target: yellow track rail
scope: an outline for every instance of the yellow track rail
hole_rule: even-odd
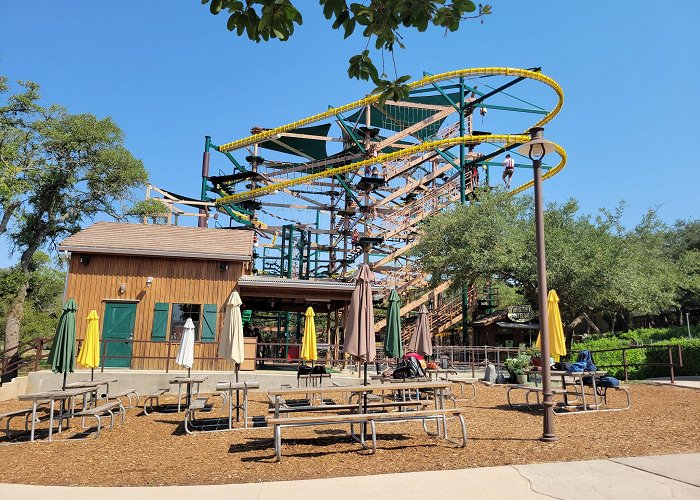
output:
[[[325,170],[295,179],[280,182],[241,193],[221,198],[216,201],[217,205],[232,203],[275,192],[280,189],[309,182],[321,178],[325,178],[359,169],[365,166],[396,159],[416,153],[443,147],[450,147],[461,144],[495,143],[507,145],[515,143],[523,143],[529,141],[529,134],[492,134],[491,135],[465,136],[444,139],[425,143],[351,164]],[[462,77],[487,76],[508,76],[523,77],[544,83],[553,89],[558,97],[558,102],[552,110],[533,126],[541,126],[552,120],[559,112],[563,104],[563,91],[557,82],[542,73],[517,68],[488,67],[458,70],[429,76],[409,84],[410,89],[418,88],[437,82]],[[218,151],[227,152],[264,141],[281,133],[356,109],[378,101],[380,95],[373,95],[337,108],[332,108],[325,112],[250,136],[246,138],[220,145]],[[561,161],[544,175],[545,179],[557,174],[566,165],[566,154],[563,148],[555,145]],[[511,194],[517,194],[532,186],[533,180],[512,190]]]

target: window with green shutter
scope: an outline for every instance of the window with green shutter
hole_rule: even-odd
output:
[[[169,303],[156,303],[155,306],[153,320],[153,324],[151,336],[151,341],[165,341],[167,333],[167,326],[169,315]]]
[[[206,343],[211,343],[215,342],[216,334],[217,308],[217,304],[205,304],[202,319],[202,333],[201,342]]]

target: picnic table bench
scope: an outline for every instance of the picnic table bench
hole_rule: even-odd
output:
[[[143,408],[144,415],[148,415],[148,411],[149,403],[150,401],[150,408],[153,413],[155,406],[160,406],[159,398],[170,390],[167,388],[160,388],[148,394],[144,395],[144,399]]]
[[[449,441],[461,447],[465,447],[467,438],[466,426],[462,413],[466,410],[462,408],[454,408],[450,409],[436,409],[401,412],[357,413],[338,415],[320,415],[301,417],[272,418],[267,421],[269,425],[273,427],[275,458],[281,462],[282,436],[282,428],[287,427],[313,426],[320,425],[351,425],[350,434],[366,449],[364,430],[358,436],[353,433],[353,425],[369,424],[371,436],[371,453],[376,453],[376,422],[395,422],[409,420],[421,420],[425,431],[432,436],[440,433],[432,434],[426,428],[426,420],[435,419],[437,423],[448,416],[458,418],[461,426],[462,438],[461,444],[449,437],[445,426],[444,438]]]
[[[101,418],[108,415],[110,418],[110,423],[109,430],[113,430],[114,418],[115,413],[120,414],[121,416],[121,422],[123,423],[125,419],[125,409],[121,402],[117,401],[109,402],[96,407],[84,409],[73,414],[74,417],[81,417],[81,428],[85,430],[85,419],[88,417],[92,417],[96,419],[97,425],[97,430],[94,437],[96,438],[99,436],[101,429]]]
[[[24,417],[25,421],[24,428],[24,432],[29,432],[29,423],[32,416],[35,412],[34,408],[26,408],[24,409],[16,410],[0,414],[0,422],[3,418],[6,420],[5,431],[6,435],[9,437],[11,433],[11,428],[10,428],[12,419],[19,417]],[[39,416],[34,416],[35,422],[36,423],[42,422]]]
[[[192,434],[188,424],[193,424],[196,422],[195,417],[195,413],[202,410],[206,409],[208,401],[208,396],[199,396],[194,399],[190,404],[185,411],[184,426],[185,432],[188,434]]]
[[[128,405],[124,408],[132,408],[138,404],[139,400],[139,395],[136,389],[127,389],[114,393],[109,393],[105,395],[106,400],[113,399],[119,400],[123,406],[123,401],[120,399],[125,397],[128,398]],[[132,397],[135,397],[136,401],[136,405],[134,405],[132,401]]]

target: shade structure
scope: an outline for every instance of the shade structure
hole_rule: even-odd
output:
[[[372,283],[375,279],[374,275],[367,264],[363,264],[360,268],[356,278],[356,284],[351,298],[346,325],[346,329],[343,347],[344,352],[365,363],[372,363],[376,356],[376,346],[372,294]]]
[[[65,389],[66,377],[68,372],[73,372],[75,364],[76,330],[75,314],[77,311],[77,305],[71,297],[64,305],[49,354],[48,360],[54,373],[64,373],[63,386]]]
[[[567,355],[564,332],[558,303],[559,299],[556,291],[552,289],[548,292],[547,303],[548,322],[550,341],[550,356],[554,358],[554,361],[559,361],[561,357]],[[541,331],[536,339],[536,347],[541,349]],[[546,355],[543,352],[543,359]]]
[[[100,346],[99,323],[99,318],[97,312],[93,308],[87,316],[87,328],[85,337],[77,357],[77,362],[84,367],[93,369],[98,367],[100,363]]]
[[[180,346],[176,359],[176,364],[177,364],[186,368],[191,369],[194,359],[194,324],[191,318],[188,318],[185,323]]]
[[[315,322],[314,318],[315,314],[312,307],[308,307],[305,313],[305,324],[302,342],[301,359],[308,361],[314,361],[318,359],[317,350],[317,344]]]
[[[387,322],[384,345],[384,352],[389,357],[399,358],[403,356],[403,350],[401,334],[401,324],[400,311],[401,301],[397,292],[394,288],[390,293],[388,300],[387,317]]]
[[[243,325],[241,311],[242,302],[239,293],[234,290],[229,297],[225,305],[223,323],[221,333],[218,353],[220,357],[231,362],[238,364],[242,363],[244,359],[244,346]]]
[[[418,317],[413,334],[410,339],[408,346],[410,350],[425,356],[431,356],[433,351],[432,346],[432,337],[430,328],[429,315],[426,307],[423,303],[418,310]]]

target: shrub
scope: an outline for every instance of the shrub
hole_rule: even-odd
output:
[[[693,376],[700,375],[700,339],[677,338],[669,340],[668,344],[681,345],[683,366],[674,369],[674,374],[678,375]],[[667,349],[659,348],[652,348],[647,350],[647,363],[668,363],[668,353]],[[669,376],[669,371],[666,366],[652,366],[648,368],[649,377]],[[674,362],[678,362],[674,351]]]

